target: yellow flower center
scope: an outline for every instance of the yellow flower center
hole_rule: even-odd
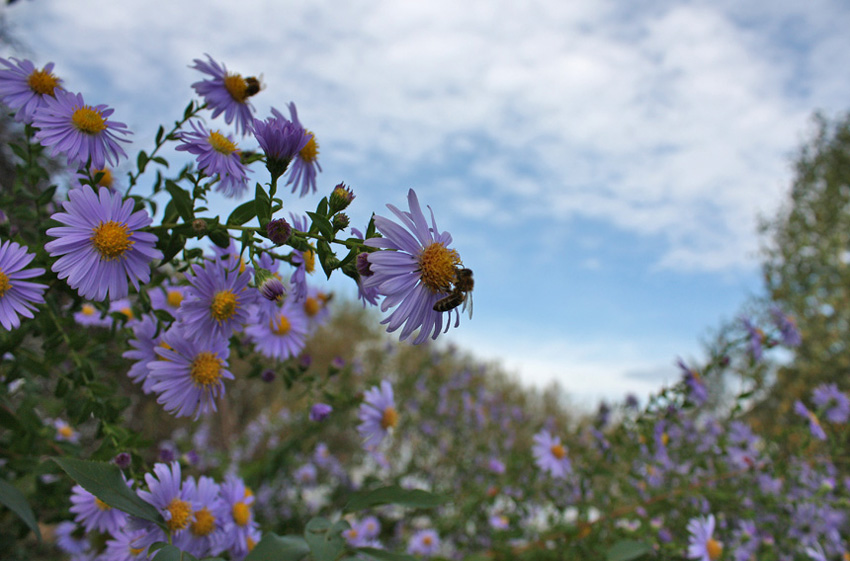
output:
[[[95,315],[96,311],[96,309],[93,305],[89,304],[83,304],[81,311],[83,315],[87,316],[91,316]]]
[[[42,69],[33,71],[27,78],[27,83],[32,91],[40,95],[54,95],[54,89],[59,85],[59,79],[53,75],[53,74]]]
[[[661,441],[664,446],[668,446],[667,445],[669,441],[669,436],[665,431],[661,436]]]
[[[111,187],[113,183],[113,175],[109,169],[103,168],[105,169],[98,169],[92,170],[92,177],[102,174],[100,179],[96,182],[98,186]]]
[[[0,269],[0,297],[4,296],[7,291],[11,288],[11,284],[9,279],[7,275]]]
[[[110,506],[101,500],[99,498],[95,497],[95,503],[98,509],[102,511],[110,510],[111,508]]]
[[[66,438],[70,438],[72,437],[74,433],[72,428],[68,425],[64,425],[59,428],[58,427],[58,432],[62,437]]]
[[[89,106],[74,109],[71,119],[74,126],[81,132],[90,135],[97,135],[107,128],[106,122],[99,110],[97,110]]]
[[[248,88],[248,85],[245,79],[244,80],[240,74],[228,74],[224,79],[224,86],[234,100],[240,103],[244,103],[248,96],[247,92]]]
[[[555,444],[551,446],[550,451],[553,456],[559,460],[563,459],[566,455],[566,451],[564,447],[560,444]]]
[[[212,300],[211,309],[211,316],[219,322],[228,320],[234,316],[238,307],[236,295],[231,290],[224,290],[216,293]]]
[[[249,552],[253,550],[256,544],[256,542],[252,539],[250,535],[246,535],[246,545],[247,549]]]
[[[130,307],[125,307],[120,309],[120,313],[124,315],[130,320],[134,319],[134,315]]]
[[[304,263],[305,271],[310,274],[314,273],[315,267],[315,254],[312,250],[308,250],[303,253],[302,257]]]
[[[92,229],[94,235],[90,238],[94,247],[104,260],[108,261],[121,258],[135,242],[129,238],[128,228],[125,224],[109,220],[106,222],[100,222],[98,226]]]
[[[382,416],[381,423],[381,427],[386,430],[391,427],[396,427],[398,422],[398,413],[394,408],[390,406],[385,409]]]
[[[145,548],[139,548],[129,547],[129,550],[132,556],[137,556],[141,554],[145,551]]]
[[[246,498],[246,499],[254,496],[252,490],[248,487],[247,486],[245,487],[244,498]]]
[[[422,250],[418,258],[420,277],[423,284],[433,292],[448,292],[455,277],[455,269],[460,263],[460,258],[456,250],[451,250],[439,243],[435,242]]]
[[[177,308],[182,304],[183,296],[181,292],[177,290],[168,290],[166,299],[168,307]]]
[[[192,362],[190,372],[190,376],[197,387],[198,386],[206,387],[218,382],[221,376],[221,370],[222,362],[215,353],[207,352],[200,352]]]
[[[237,525],[241,526],[245,526],[248,524],[250,517],[250,510],[248,505],[241,501],[235,503],[232,508],[232,513],[234,521]]]
[[[195,517],[190,527],[192,533],[197,536],[208,536],[215,528],[215,524],[216,520],[213,514],[205,507],[194,513]]]
[[[303,306],[305,314],[310,317],[317,315],[320,310],[320,305],[318,300],[312,297],[309,297],[305,299]]]
[[[169,504],[166,509],[171,514],[171,518],[166,523],[169,530],[173,532],[185,529],[190,523],[192,512],[190,503],[175,497]]]
[[[305,132],[310,135],[310,139],[300,151],[300,156],[302,160],[309,163],[314,161],[317,159],[319,148],[315,135],[309,131]]]
[[[424,536],[423,535],[422,541],[423,545],[428,546],[432,545],[433,540],[432,536],[428,535]]]
[[[208,142],[213,149],[218,152],[225,155],[229,155],[237,150],[236,144],[217,131],[213,131],[208,138]]]
[[[719,558],[722,552],[723,547],[721,543],[716,540],[709,538],[706,543],[706,551],[709,557],[712,561]]]
[[[273,333],[280,336],[286,335],[291,329],[291,324],[287,317],[281,314],[276,321],[274,319],[270,321],[270,327]]]

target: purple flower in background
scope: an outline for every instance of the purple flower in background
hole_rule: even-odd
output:
[[[52,148],[51,157],[63,154],[67,157],[69,164],[81,167],[105,168],[107,162],[114,167],[119,163],[119,157],[128,157],[118,142],[129,142],[129,139],[119,138],[117,134],[126,135],[131,133],[124,123],[109,121],[108,117],[115,111],[104,105],[92,106],[86,105],[82,95],[56,89],[53,96],[42,96],[43,105],[35,111],[32,124],[39,129],[35,134],[35,138],[46,148]]]
[[[805,418],[809,421],[809,425],[810,431],[813,437],[819,440],[826,440],[827,436],[820,424],[820,423],[815,413],[807,409],[801,401],[797,400],[794,405],[794,412]]]
[[[565,478],[571,471],[571,464],[568,457],[566,448],[562,445],[559,437],[551,435],[548,430],[545,429],[534,435],[533,440],[532,453],[538,468],[556,478]]]
[[[54,213],[51,218],[67,226],[49,228],[46,233],[56,239],[45,244],[45,248],[52,257],[59,257],[51,268],[84,298],[100,301],[108,296],[112,301],[128,296],[128,279],[136,289],[150,280],[150,264],[153,259],[162,259],[162,253],[154,247],[157,239],[154,234],[138,231],[153,222],[150,217],[143,209],[133,213],[134,203],[133,199],[122,200],[120,196],[102,187],[97,195],[88,185],[68,192],[69,200],[63,203],[65,212]]]
[[[76,322],[80,325],[88,327],[110,327],[112,324],[112,318],[103,316],[99,310],[89,302],[82,303],[80,311],[74,312],[73,317]]]
[[[208,131],[203,124],[197,121],[191,121],[194,132],[183,132],[178,135],[183,143],[175,148],[179,151],[187,151],[196,156],[198,168],[208,176],[218,175],[219,180],[214,190],[222,193],[229,198],[240,198],[248,189],[248,168],[240,162],[240,152],[235,142],[228,136],[223,135],[218,131]]]
[[[150,370],[148,366],[150,362],[160,359],[155,350],[161,342],[162,336],[157,334],[157,321],[152,315],[144,315],[141,320],[133,325],[134,338],[127,342],[133,349],[123,352],[122,357],[136,362],[129,368],[128,375],[133,382],[141,384],[144,393],[151,393],[153,382],[149,376]]]
[[[257,290],[248,286],[252,276],[248,272],[240,273],[235,263],[216,260],[206,260],[203,268],[196,264],[191,267],[193,274],[187,273],[186,277],[191,286],[186,292],[178,317],[184,326],[188,337],[200,340],[219,339],[227,341],[235,331],[240,331],[249,318],[249,306],[255,302]]]
[[[222,539],[223,529],[223,522],[221,513],[225,506],[219,495],[219,486],[211,477],[201,476],[196,484],[194,478],[188,478],[184,483],[187,493],[194,498],[195,502],[191,520],[185,532],[181,532],[174,540],[174,545],[198,558],[219,553],[219,544]]]
[[[682,371],[685,382],[689,390],[689,397],[697,406],[704,404],[708,398],[708,392],[697,371],[688,367],[680,357],[676,363]]]
[[[793,318],[783,312],[778,308],[775,307],[771,309],[771,313],[773,320],[780,332],[782,344],[788,347],[795,347],[800,345],[802,341],[800,332]]]
[[[301,311],[301,307],[298,303],[287,300],[283,306],[275,310],[269,318],[263,318],[259,313],[254,314],[251,324],[245,328],[245,334],[249,336],[253,342],[256,350],[265,356],[282,361],[298,355],[306,344],[307,326],[307,319]]]
[[[39,276],[45,272],[43,268],[24,269],[36,256],[17,243],[7,240],[0,245],[0,325],[7,330],[17,329],[20,325],[20,317],[33,318],[32,310],[35,310],[35,304],[44,304],[43,294],[47,286],[39,283],[35,283],[24,280]]]
[[[170,464],[158,463],[154,465],[153,472],[145,475],[148,491],[142,490],[136,491],[140,498],[157,508],[165,520],[166,527],[172,536],[176,536],[187,529],[192,522],[196,504],[195,498],[193,494],[194,487],[185,486],[182,481],[181,469],[179,463],[171,462]],[[148,531],[139,541],[139,547],[147,547],[157,541],[168,541],[161,529],[151,522],[135,520],[131,529],[144,529]]]
[[[5,59],[0,58],[0,63],[7,68],[0,71],[0,98],[10,108],[17,111],[14,120],[28,124],[32,123],[35,112],[46,104],[44,97],[53,97],[56,89],[61,89],[61,80],[52,73],[54,63],[49,63],[42,69],[36,69],[33,63],[27,59],[21,60],[15,58]]]
[[[409,212],[404,212],[391,205],[387,205],[400,222],[402,227],[385,217],[375,216],[375,225],[384,237],[365,239],[365,245],[384,250],[370,253],[367,258],[372,275],[361,280],[365,289],[376,288],[384,297],[381,306],[382,311],[396,308],[382,323],[388,324],[388,333],[403,328],[399,340],[406,340],[417,328],[420,332],[413,342],[418,345],[430,336],[436,339],[443,327],[443,312],[434,311],[434,305],[451,291],[461,259],[457,251],[449,248],[453,237],[447,232],[439,232],[432,213],[430,226],[423,214],[416,193],[411,189],[408,194]],[[459,315],[455,309],[456,320],[455,326],[459,325]],[[452,314],[449,310],[449,322],[445,325],[448,331]]]
[[[187,338],[180,326],[171,328],[163,337],[165,345],[156,347],[156,351],[163,360],[149,362],[151,390],[159,395],[157,400],[166,410],[178,417],[194,415],[196,420],[201,414],[216,410],[215,400],[224,393],[224,379],[234,379],[233,375],[228,369],[229,346],[226,339],[212,338],[201,341]]]
[[[763,331],[752,323],[749,318],[743,317],[742,316],[741,321],[747,333],[749,349],[754,361],[758,361],[761,360],[763,352],[763,344],[765,340],[765,336]]]
[[[192,87],[199,96],[203,97],[206,104],[213,111],[212,118],[216,118],[219,114],[224,113],[224,119],[227,124],[235,121],[235,129],[244,136],[250,132],[253,121],[253,107],[247,99],[255,92],[248,81],[239,74],[229,73],[224,65],[217,62],[207,54],[208,62],[195,58],[193,68],[212,77],[193,83]]]
[[[826,419],[833,423],[841,424],[846,423],[850,415],[850,400],[847,395],[840,391],[836,384],[821,384],[814,389],[812,401],[819,409],[823,409]]]
[[[314,134],[304,128],[298,118],[297,111],[294,103],[289,103],[291,119],[295,126],[302,129],[309,138],[302,148],[298,151],[291,169],[287,185],[292,185],[292,194],[300,188],[299,196],[303,197],[312,191],[314,194],[317,190],[316,175],[323,170],[317,160],[319,148]]]
[[[309,416],[309,419],[314,422],[319,422],[325,420],[329,416],[333,409],[330,405],[323,403],[315,403],[311,408]]]
[[[72,504],[70,511],[75,514],[75,522],[82,525],[87,531],[97,531],[112,534],[116,533],[126,523],[127,515],[118,509],[114,509],[77,484],[72,489],[70,500]]]
[[[234,475],[228,475],[220,486],[220,495],[223,501],[222,518],[224,525],[224,538],[222,542],[233,556],[240,559],[246,555],[250,548],[250,543],[256,540],[257,523],[254,519],[253,508],[254,496],[245,486],[244,482]]]
[[[390,429],[396,427],[398,422],[398,413],[395,407],[393,388],[389,382],[385,380],[381,382],[380,387],[374,386],[365,392],[364,401],[360,407],[358,415],[361,422],[357,428],[364,440],[364,445],[369,448],[379,445]]]
[[[434,555],[439,551],[440,545],[440,540],[438,535],[434,529],[425,529],[418,531],[412,535],[408,543],[407,553],[428,556]]]
[[[714,539],[713,534],[715,527],[715,519],[712,513],[705,517],[699,517],[690,520],[688,524],[687,529],[690,534],[687,555],[689,559],[695,559],[701,561],[714,561],[720,557],[723,547],[722,543]]]

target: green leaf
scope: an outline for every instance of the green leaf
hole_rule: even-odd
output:
[[[310,548],[304,538],[296,535],[278,536],[272,533],[266,533],[247,556],[244,561],[264,561],[269,559],[273,559],[281,561],[298,561],[311,552]]]
[[[20,517],[35,534],[39,542],[41,542],[41,536],[37,521],[34,514],[25,497],[17,488],[4,480],[0,479],[0,502]]]
[[[167,191],[171,194],[174,205],[177,212],[186,223],[190,223],[194,218],[193,203],[192,199],[187,191],[183,189],[173,181],[166,179],[165,185]]]
[[[163,561],[199,561],[196,557],[172,545],[159,542],[160,543],[153,544],[149,550],[149,552],[157,551],[155,559]]]
[[[137,160],[137,165],[139,173],[143,173],[145,169],[148,162],[149,158],[147,154],[144,150],[141,150],[138,155]]]
[[[393,504],[413,508],[433,508],[446,503],[449,499],[418,489],[404,489],[398,486],[388,486],[365,492],[354,493],[344,508],[344,512],[353,512],[380,505]]]
[[[156,523],[165,530],[164,521],[158,510],[152,505],[144,501],[130,489],[125,481],[119,468],[111,463],[88,461],[65,457],[51,457],[64,471],[82,487],[110,506],[132,515]]]
[[[255,192],[255,201],[254,199],[256,213],[261,227],[265,227],[267,223],[271,220],[271,201],[268,195],[259,183],[257,182]]]
[[[57,185],[51,185],[38,197],[37,202],[40,206],[46,204],[52,200],[57,189]]]
[[[160,144],[165,131],[164,130],[164,126],[160,125],[157,131],[155,138],[155,144],[159,145]]]
[[[181,234],[174,233],[163,251],[163,257],[160,262],[160,266],[170,262],[173,258],[178,253],[185,247],[185,239]]]
[[[380,549],[368,547],[361,547],[356,549],[357,551],[367,556],[380,561],[418,561],[417,557],[408,554],[396,553]]]
[[[230,237],[226,229],[217,229],[209,232],[208,235],[209,239],[217,246],[221,248],[227,249],[230,244]]]
[[[306,214],[312,218],[312,224],[311,229],[316,228],[323,237],[329,241],[334,239],[334,233],[331,221],[323,215],[308,211]]]
[[[345,549],[345,541],[340,533],[351,526],[347,522],[343,520],[332,525],[326,518],[317,517],[310,520],[305,527],[304,536],[315,561],[336,561]]]
[[[629,561],[640,557],[652,551],[652,547],[648,543],[631,540],[624,540],[616,543],[606,552],[606,561]]]
[[[226,224],[236,226],[242,225],[257,216],[257,209],[255,201],[249,201],[235,208],[234,210],[227,219]]]

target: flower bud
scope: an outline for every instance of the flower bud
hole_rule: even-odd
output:
[[[350,220],[348,216],[344,213],[338,213],[333,218],[332,225],[335,232],[343,230],[349,226]]]
[[[282,218],[278,218],[270,221],[267,225],[267,236],[271,241],[277,245],[283,245],[288,241],[291,235],[292,228],[286,220]]]
[[[368,252],[364,252],[358,254],[356,258],[356,264],[358,273],[363,277],[368,277],[373,274],[371,270],[370,263],[368,260]]]
[[[332,214],[338,212],[347,208],[355,197],[352,191],[343,183],[339,183],[333,190],[329,199],[329,207]]]
[[[270,276],[261,283],[260,288],[260,292],[264,298],[270,301],[279,302],[283,300],[286,292],[284,284],[278,277]]]
[[[192,223],[192,227],[194,232],[199,236],[203,234],[207,231],[207,222],[202,219],[195,219]]]

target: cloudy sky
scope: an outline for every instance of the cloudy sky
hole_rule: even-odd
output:
[[[554,379],[579,400],[647,393],[676,378],[675,359],[701,357],[701,339],[736,314],[748,296],[759,292],[757,220],[774,213],[785,197],[791,178],[790,157],[810,132],[813,110],[832,116],[850,107],[850,6],[842,0],[569,1],[557,0],[312,1],[303,3],[151,0],[97,1],[26,0],[4,9],[7,21],[26,50],[6,53],[31,58],[38,66],[51,61],[68,89],[83,93],[88,103],[107,103],[135,133],[134,149],[148,148],[158,125],[178,118],[193,93],[188,85],[202,77],[188,66],[206,52],[242,76],[260,75],[266,88],[253,99],[259,118],[292,100],[320,143],[321,192],[344,180],[358,195],[351,213],[355,225],[390,203],[402,206],[409,187],[434,209],[439,227],[451,232],[466,266],[476,271],[475,318],[443,337],[485,360],[498,360],[525,381],[542,387]],[[290,203],[293,210],[315,206],[318,196]]]

